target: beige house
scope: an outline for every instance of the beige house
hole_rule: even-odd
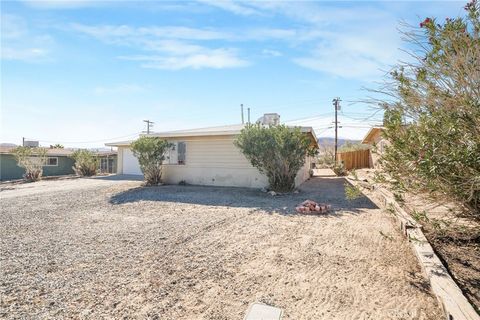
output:
[[[247,187],[264,187],[268,185],[267,177],[256,170],[234,144],[234,140],[245,125],[231,125],[198,129],[173,131],[149,134],[148,136],[159,137],[171,142],[173,146],[166,156],[163,174],[163,180],[169,184],[177,184],[182,181],[190,184],[203,185]],[[124,142],[110,143],[106,145],[118,147],[117,174],[142,175],[138,162],[129,147],[131,141]],[[306,156],[305,163],[296,176],[296,186],[300,184],[309,178],[309,172],[312,161],[311,157]],[[302,131],[311,138],[312,144],[318,147],[316,135],[311,127],[301,127]]]
[[[370,149],[370,168],[374,168],[378,167],[378,161],[382,155],[385,149],[389,142],[383,136],[384,127],[372,127],[367,133],[361,143],[371,145],[373,148]]]

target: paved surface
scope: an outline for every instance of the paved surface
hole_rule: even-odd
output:
[[[441,319],[441,313],[408,245],[394,227],[390,217],[365,198],[350,202],[344,199],[344,180],[337,178],[315,178],[304,184],[299,194],[274,197],[254,189],[183,186],[140,187],[140,181],[101,179],[79,179],[7,186],[2,184],[0,222],[0,279],[0,318],[86,318],[215,319],[242,319],[252,301],[275,306],[284,310],[283,319]],[[294,214],[294,206],[306,199],[331,203],[336,211],[324,216],[307,216]]]

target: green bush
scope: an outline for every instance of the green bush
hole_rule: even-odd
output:
[[[370,145],[357,142],[353,142],[347,141],[338,149],[338,152],[345,152],[361,150],[365,150],[370,149]]]
[[[73,168],[77,175],[84,176],[91,176],[96,175],[99,163],[98,157],[91,151],[84,149],[79,149],[72,154],[72,158],[75,160],[75,164]]]
[[[316,156],[316,164],[317,168],[332,168],[335,162],[335,147],[328,141],[320,141],[319,144],[319,148],[318,153]]]
[[[404,31],[404,35],[412,45],[410,52],[415,62],[400,64],[392,71],[383,88],[377,91],[389,96],[380,100],[381,106],[386,109],[384,117],[385,127],[384,135],[391,143],[386,149],[382,157],[383,168],[388,172],[399,187],[412,191],[418,190],[427,191],[445,200],[455,200],[464,204],[476,217],[480,219],[480,83],[479,72],[480,50],[480,7],[478,2],[473,1],[466,5],[467,17],[462,18],[448,19],[442,23],[433,18],[427,18],[418,27]]]
[[[349,173],[348,172],[345,168],[344,164],[342,163],[338,163],[334,165],[332,169],[337,176],[345,176]]]
[[[295,186],[295,178],[300,168],[304,165],[306,156],[315,154],[316,148],[312,146],[311,141],[307,135],[301,132],[300,128],[290,128],[284,125],[267,126],[263,126],[259,124],[251,124],[246,126],[236,140],[235,145],[239,148],[254,167],[267,176],[270,189],[279,192],[287,192],[293,190]]]
[[[163,162],[165,159],[165,152],[174,145],[162,139],[155,137],[148,137],[144,136],[139,138],[130,145],[134,155],[137,157],[147,185],[157,185],[161,183]]]
[[[43,148],[39,148],[25,147],[21,146],[14,149],[13,152],[17,162],[17,165],[25,169],[25,173],[23,176],[24,180],[31,182],[40,180],[43,172],[43,166],[45,165],[47,157],[47,149]]]

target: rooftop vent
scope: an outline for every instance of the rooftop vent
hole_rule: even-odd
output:
[[[280,123],[280,115],[276,113],[267,113],[265,114],[257,120],[257,124],[258,123],[265,125],[279,125]]]
[[[23,146],[26,147],[39,147],[39,141],[28,140],[24,140],[23,142]]]

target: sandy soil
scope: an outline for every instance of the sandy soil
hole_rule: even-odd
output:
[[[420,194],[402,193],[403,203],[403,208],[414,217],[418,219],[423,228],[424,233],[437,254],[448,269],[451,275],[476,310],[480,315],[480,223],[468,216],[462,216],[460,206],[454,203],[431,198],[428,194]],[[368,169],[357,170],[357,175],[361,180],[366,179],[372,184],[374,184],[374,170]],[[429,219],[427,220],[417,214],[424,215]],[[387,184],[382,186],[388,188]]]
[[[1,281],[0,286],[1,318],[125,318],[178,319],[242,319],[249,304],[258,300],[284,309],[284,319],[440,319],[442,314],[408,245],[394,227],[390,217],[364,197],[349,203],[344,198],[342,178],[315,178],[304,184],[299,194],[275,197],[251,189],[184,186],[139,187],[139,182],[102,179],[83,179],[64,181],[50,181],[26,185],[2,186],[0,223],[1,229]],[[305,216],[293,214],[294,205],[308,198],[333,204],[335,212],[322,216]]]

